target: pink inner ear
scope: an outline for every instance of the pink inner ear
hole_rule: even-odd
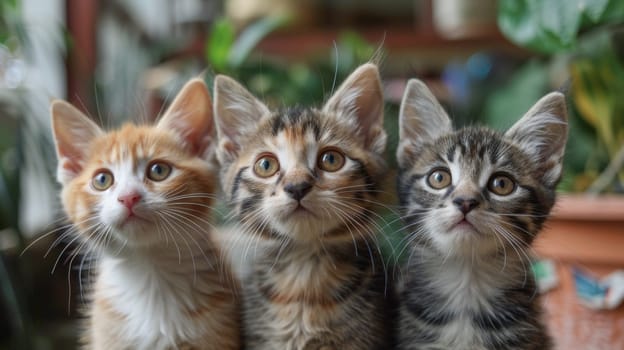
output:
[[[211,124],[205,120],[199,119],[193,120],[190,118],[187,120],[181,120],[173,122],[168,126],[174,129],[181,137],[183,141],[192,153],[198,155],[203,153],[209,145],[211,141]]]
[[[81,172],[82,168],[78,159],[64,159],[62,163],[62,168],[65,170],[74,174],[77,174]]]

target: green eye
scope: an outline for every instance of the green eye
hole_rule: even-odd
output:
[[[279,162],[276,157],[271,154],[264,154],[257,159],[253,169],[256,175],[260,177],[266,178],[274,175],[280,168]]]
[[[449,171],[445,169],[436,169],[430,173],[427,179],[427,182],[429,186],[435,189],[442,189],[448,187],[451,183],[452,179],[451,175]]]
[[[506,175],[500,174],[494,174],[488,182],[488,190],[496,194],[501,196],[505,196],[510,194],[516,189],[516,184],[514,180],[510,177]]]
[[[154,162],[149,165],[147,173],[148,178],[154,181],[162,181],[166,179],[170,174],[172,169],[170,165],[166,163],[162,162]]]
[[[91,183],[93,188],[99,191],[104,191],[111,187],[114,182],[114,178],[112,174],[109,170],[101,170],[96,173],[93,177]]]
[[[343,167],[345,163],[345,158],[343,154],[336,150],[328,150],[320,154],[318,161],[318,167],[323,170],[329,172],[333,172],[337,171]]]

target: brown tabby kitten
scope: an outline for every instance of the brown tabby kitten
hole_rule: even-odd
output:
[[[187,83],[157,125],[149,126],[128,124],[116,131],[104,132],[87,117],[65,101],[54,101],[51,106],[52,124],[58,158],[58,180],[64,186],[61,195],[64,208],[82,242],[98,259],[95,283],[92,287],[92,300],[88,312],[88,324],[84,337],[86,349],[238,349],[240,345],[238,304],[234,294],[237,288],[219,250],[211,241],[210,218],[216,183],[215,171],[204,159],[213,154],[213,137],[212,104],[205,84],[198,78]]]
[[[530,245],[541,228],[555,201],[555,189],[560,177],[567,134],[565,96],[556,92],[544,97],[504,135],[488,129],[471,127],[453,131],[450,119],[424,84],[417,80],[411,80],[404,95],[400,113],[400,139],[398,151],[399,174],[398,185],[401,206],[409,234],[406,238],[410,255],[398,288],[400,297],[399,349],[550,349],[552,344],[542,322],[535,282],[530,270],[529,251]]]
[[[375,205],[380,179],[386,167],[382,157],[387,137],[383,129],[383,96],[377,66],[366,64],[357,69],[321,109],[295,107],[272,112],[234,80],[220,75],[215,80],[215,116],[219,138],[218,157],[222,166],[222,184],[235,217],[250,240],[254,240],[260,252],[253,261],[243,283],[245,345],[252,349],[386,349],[390,346],[391,324],[389,302],[386,298],[385,271],[376,243]]]

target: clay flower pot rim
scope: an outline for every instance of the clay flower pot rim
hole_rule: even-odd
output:
[[[559,194],[551,215],[551,219],[594,221],[624,221],[624,196],[609,194],[605,195],[571,194]]]

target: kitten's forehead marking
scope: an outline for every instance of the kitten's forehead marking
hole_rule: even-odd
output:
[[[298,130],[284,129],[271,139],[273,147],[280,162],[280,167],[287,171],[299,165],[304,164],[309,168],[313,168],[315,164],[317,149],[317,144],[313,130]],[[304,132],[303,136],[300,132]]]

